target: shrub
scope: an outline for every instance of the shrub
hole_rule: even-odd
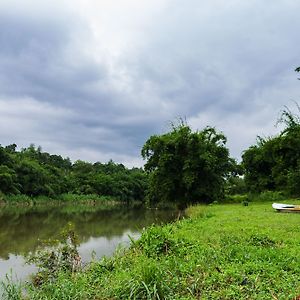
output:
[[[4,282],[3,280],[0,285],[0,292],[2,287],[2,292],[1,299],[4,300],[21,300],[22,298],[22,290],[21,283],[19,282],[15,283],[14,281],[13,283],[12,275],[9,277],[7,274]]]
[[[170,291],[165,279],[165,273],[163,269],[158,266],[156,261],[153,261],[148,259],[142,262],[141,260],[138,270],[136,270],[131,279],[125,283],[125,289],[123,288],[119,291],[120,295],[119,294],[120,299],[150,299],[148,300],[156,299],[166,299],[166,298]]]
[[[245,203],[249,201],[248,195],[246,194],[238,194],[234,195],[230,195],[226,197],[226,203]]]
[[[79,244],[74,229],[73,225],[69,223],[62,231],[61,234],[60,239],[52,240],[45,241],[43,247],[39,248],[36,252],[30,255],[27,260],[27,263],[33,263],[37,266],[39,270],[33,277],[33,284],[36,286],[42,285],[46,281],[50,282],[55,281],[60,271],[64,271],[67,273],[71,273],[75,272],[80,269],[81,265],[81,259],[78,252],[77,248]]]
[[[168,255],[174,253],[179,254],[180,251],[184,250],[187,245],[186,241],[174,237],[173,230],[174,227],[168,225],[162,226],[153,225],[146,229],[142,234],[141,238],[132,245],[139,248],[148,257],[155,257],[163,255]]]
[[[250,201],[265,202],[272,202],[277,201],[284,200],[286,197],[284,193],[280,191],[265,191],[259,194],[249,194],[249,197]]]

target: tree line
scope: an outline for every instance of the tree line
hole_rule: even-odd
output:
[[[143,200],[147,184],[147,174],[140,168],[127,169],[123,164],[118,164],[112,161],[105,163],[91,163],[79,160],[72,163],[69,158],[64,158],[59,155],[53,155],[42,151],[41,147],[30,146],[17,151],[17,145],[13,144],[6,146],[0,146],[0,192],[6,195],[11,195],[22,194],[34,197],[39,196],[46,196],[50,198],[54,198],[60,195],[68,193],[81,195],[96,194],[100,196],[107,196],[125,202],[129,202],[133,200]]]

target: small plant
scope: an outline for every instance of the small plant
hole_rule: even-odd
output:
[[[10,275],[6,274],[6,278],[4,282],[3,280],[0,285],[0,291],[2,287],[2,292],[1,299],[4,300],[21,300],[22,298],[22,294],[21,283],[19,282],[13,282],[12,275],[8,276]]]
[[[249,198],[247,194],[236,194],[234,195],[228,195],[226,198],[225,202],[228,203],[241,203],[243,204],[245,202],[249,202]]]
[[[215,200],[214,202],[213,200],[213,202],[208,205],[210,206],[217,205],[219,202]]]
[[[141,263],[141,269],[137,273],[126,285],[125,293],[128,294],[128,299],[145,299],[150,300],[155,299],[159,300],[160,299],[166,299],[166,295],[168,294],[170,289],[166,283],[165,279],[165,275],[162,269],[158,267],[156,261],[146,261],[145,263]]]
[[[178,239],[175,234],[173,230],[174,227],[169,225],[161,226],[153,225],[145,230],[142,234],[141,238],[137,241],[133,243],[133,247],[136,247],[143,251],[146,256],[150,258],[156,258],[165,255],[171,255],[176,254],[178,255],[189,245],[187,241],[183,239]]]
[[[32,263],[36,265],[40,270],[33,276],[33,284],[36,286],[40,286],[46,281],[54,281],[60,271],[71,273],[78,271],[81,267],[81,259],[78,252],[77,248],[79,244],[77,237],[74,230],[74,227],[70,222],[62,231],[59,239],[45,241],[43,246],[34,253],[29,256],[26,263]]]
[[[259,234],[254,234],[256,235],[252,235],[249,239],[249,244],[254,246],[265,247],[272,247],[276,246],[276,242],[272,239],[267,236]]]
[[[162,254],[166,254],[171,251],[171,250],[174,246],[175,242],[174,241],[171,237],[171,233],[169,229],[166,227],[152,226],[142,233],[140,240],[138,240],[136,244],[139,248],[143,250],[144,252],[148,257],[155,256]]]
[[[245,198],[242,202],[242,205],[247,206],[249,206],[249,201],[246,199]]]

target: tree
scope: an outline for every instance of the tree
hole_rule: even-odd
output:
[[[216,200],[220,200],[224,195],[224,188],[225,178],[231,170],[233,160],[229,158],[229,150],[225,147],[226,139],[222,133],[218,133],[213,127],[207,127],[201,131],[192,132],[191,128],[182,122],[177,126],[172,125],[172,130],[165,134],[151,136],[146,142],[141,151],[142,157],[147,160],[145,165],[145,169],[149,174],[149,185],[147,199],[150,204],[155,204],[159,202],[173,202],[177,203],[178,207],[183,208],[192,203],[196,203],[200,202],[209,203]]]
[[[16,171],[18,182],[21,186],[20,192],[31,196],[46,195],[51,195],[52,191],[49,184],[49,174],[46,169],[41,166],[37,161],[28,159],[24,159],[16,166]]]
[[[242,158],[243,158],[243,165],[245,169],[245,181],[249,191],[256,192],[260,192],[268,190],[283,191],[287,192],[292,195],[300,195],[300,187],[299,183],[300,173],[300,119],[299,115],[293,113],[286,107],[282,112],[280,117],[277,123],[282,123],[286,126],[279,135],[266,139],[259,138],[257,144],[244,151]],[[296,103],[296,105],[300,114],[300,108]]]
[[[294,70],[297,72],[300,72],[300,67],[298,67]],[[299,79],[300,81],[300,78],[298,78]]]
[[[12,194],[19,193],[18,189],[18,185],[16,179],[16,175],[14,171],[7,166],[5,165],[0,165],[0,192],[2,192],[6,194]]]

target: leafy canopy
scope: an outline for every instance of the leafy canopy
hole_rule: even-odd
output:
[[[257,144],[244,151],[243,157],[243,165],[245,169],[245,181],[249,191],[256,192],[262,192],[267,190],[280,191],[284,191],[293,196],[300,196],[300,187],[299,183],[300,179],[300,119],[299,115],[292,113],[286,106],[281,115],[277,123],[283,123],[285,127],[284,128],[279,135],[267,139],[259,138]],[[300,107],[296,104],[299,114],[300,112]]]
[[[232,168],[233,160],[229,158],[229,154],[228,150],[225,146],[226,142],[226,138],[222,133],[218,133],[213,127],[207,127],[201,131],[192,132],[191,128],[182,121],[178,126],[173,125],[171,131],[165,134],[151,136],[146,142],[141,151],[142,157],[146,160],[145,169],[150,175],[147,199],[150,204],[154,204],[160,202],[175,202],[180,207],[184,207],[188,204],[202,202],[208,203],[220,199],[223,195],[225,178]]]

